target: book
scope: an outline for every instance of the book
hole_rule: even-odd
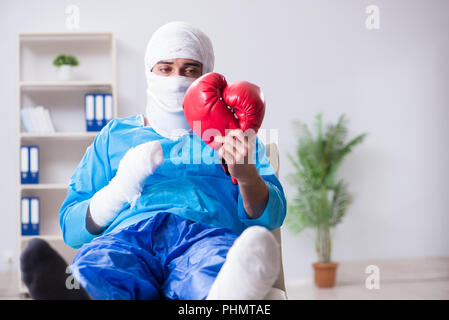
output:
[[[34,133],[54,133],[55,131],[53,123],[50,114],[49,110],[46,109],[42,106],[38,106],[36,107],[28,107],[22,108],[20,113],[21,115],[22,122],[25,132]]]

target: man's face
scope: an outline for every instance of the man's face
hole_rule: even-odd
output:
[[[189,59],[177,58],[175,59],[168,59],[160,61],[153,66],[152,72],[158,75],[167,76],[173,76],[175,75],[188,77],[193,78],[199,78],[202,74],[202,63]]]

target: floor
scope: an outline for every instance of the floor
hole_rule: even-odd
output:
[[[442,258],[414,259],[348,262],[340,263],[337,273],[337,282],[335,287],[331,289],[319,289],[310,281],[294,284],[287,284],[287,294],[289,299],[325,299],[330,299],[334,300],[345,299],[355,299],[359,300],[374,299],[382,299],[387,300],[396,299],[403,300],[426,299],[449,299],[449,257]],[[366,284],[368,276],[372,280],[373,272],[366,273],[366,268],[371,265],[377,266],[379,284],[379,288],[368,289]]]
[[[373,261],[344,262],[340,263],[337,274],[337,285],[331,289],[317,289],[310,280],[299,283],[293,283],[287,284],[287,294],[289,299],[383,299],[449,299],[449,257],[442,258],[412,259]],[[15,272],[5,273],[0,273],[0,299],[23,299],[27,297],[18,293],[18,276]],[[366,274],[366,267],[372,264],[378,268],[379,289],[367,289],[366,284],[367,277],[373,277],[373,274]]]
[[[5,300],[10,300],[14,299],[14,300],[27,298],[19,293],[18,284],[18,279],[17,272],[1,272],[0,275],[0,299]]]

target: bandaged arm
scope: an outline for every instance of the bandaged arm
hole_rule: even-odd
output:
[[[96,234],[91,232],[86,228],[89,221],[89,207],[94,196],[97,192],[108,186],[113,179],[117,174],[114,175],[110,166],[110,162],[108,153],[110,128],[115,125],[115,120],[112,120],[102,129],[86,152],[71,178],[69,184],[66,198],[63,203],[59,212],[59,221],[65,243],[71,247],[76,249],[95,238]],[[120,199],[132,199],[133,197],[128,195],[128,197],[123,198],[119,195],[118,200],[113,201],[113,207],[117,207]],[[108,191],[101,192],[107,195]],[[96,225],[100,228],[105,226]],[[103,196],[96,196],[101,199]],[[101,220],[97,220],[100,225]],[[105,217],[103,221],[108,220]]]
[[[109,183],[109,184],[94,194],[90,202],[86,226],[90,232],[95,233],[108,226],[125,206],[129,205],[133,206],[141,193],[145,179],[155,171],[163,161],[162,147],[158,141],[151,141],[139,145],[127,151],[127,152],[120,162],[116,175]],[[93,224],[88,223],[93,221]]]

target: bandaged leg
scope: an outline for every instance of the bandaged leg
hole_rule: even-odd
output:
[[[254,300],[263,299],[271,289],[280,271],[280,262],[279,257],[280,251],[279,244],[271,233],[266,228],[258,226],[254,226],[245,230],[236,240],[228,253],[227,258],[209,292],[207,300]]]

